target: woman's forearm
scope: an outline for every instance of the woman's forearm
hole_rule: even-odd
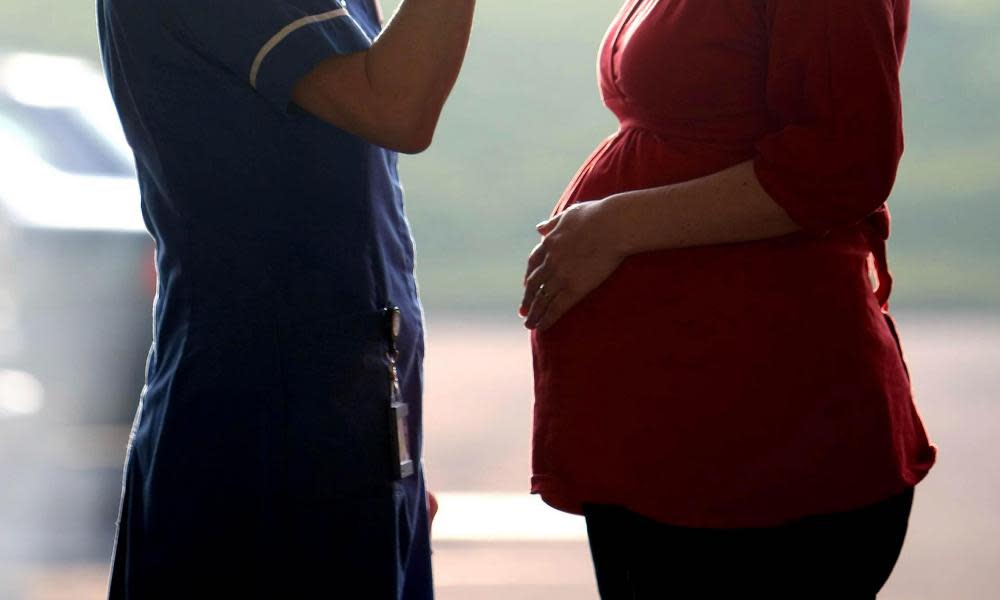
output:
[[[608,239],[614,240],[621,255],[628,255],[664,249],[742,242],[782,236],[800,230],[787,214],[767,193],[758,181],[751,160],[717,173],[681,184],[622,193],[605,199],[602,208],[608,229]]]
[[[657,250],[748,241],[781,236],[801,229],[765,191],[758,180],[751,162],[746,162],[707,177],[675,185],[623,193],[598,201],[575,204],[537,227],[544,238],[529,257],[525,280],[525,291],[520,309],[527,327],[545,330],[574,305],[609,277],[627,256]]]

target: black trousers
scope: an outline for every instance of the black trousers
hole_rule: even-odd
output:
[[[893,570],[905,539],[914,491],[910,490],[877,504],[848,512],[810,517],[778,527],[757,529],[693,529],[662,524],[615,505],[585,505],[585,514],[598,584],[602,600],[721,599],[755,598],[817,600],[873,600]]]

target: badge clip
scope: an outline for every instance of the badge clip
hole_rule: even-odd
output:
[[[413,475],[416,470],[409,450],[410,446],[409,423],[408,419],[409,411],[408,405],[403,401],[400,389],[397,363],[399,355],[398,340],[401,329],[401,310],[396,307],[385,308],[385,326],[388,343],[387,356],[389,368],[390,390],[389,416],[390,434],[395,479],[400,480]]]

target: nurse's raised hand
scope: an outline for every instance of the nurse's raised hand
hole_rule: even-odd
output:
[[[550,327],[570,309],[607,279],[618,267],[626,256],[612,222],[606,202],[602,200],[577,204],[545,222],[539,224],[537,228],[543,239],[529,256],[524,285],[525,290],[519,313],[525,318],[525,326],[530,329],[544,330]]]

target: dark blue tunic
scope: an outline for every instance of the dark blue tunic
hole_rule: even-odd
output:
[[[154,311],[155,331],[144,389],[129,448],[110,596],[114,599],[197,598],[305,598],[424,599],[432,597],[427,519],[422,474],[394,481],[387,348],[382,309],[399,305],[403,316],[400,365],[403,397],[410,405],[411,456],[420,457],[422,314],[413,275],[413,248],[397,175],[395,154],[309,116],[288,101],[295,82],[326,57],[367,49],[380,26],[376,8],[367,0],[97,0],[105,68],[126,133],[135,153],[147,225],[156,241],[159,287]]]

